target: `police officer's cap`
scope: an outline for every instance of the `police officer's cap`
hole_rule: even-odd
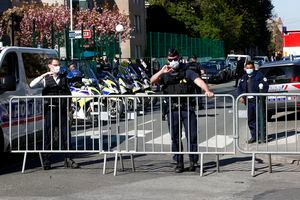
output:
[[[174,48],[170,48],[172,49],[169,49],[168,53],[168,57],[174,57],[179,56],[179,55],[178,51]]]

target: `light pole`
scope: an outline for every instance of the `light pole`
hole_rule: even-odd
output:
[[[70,0],[70,31],[73,31],[73,10],[72,1],[74,0]],[[74,56],[73,53],[73,38],[71,38],[71,59],[72,61]]]
[[[121,50],[121,34],[124,30],[124,29],[123,25],[119,24],[116,26],[116,30],[118,34],[119,40],[119,59],[121,60],[122,51]]]

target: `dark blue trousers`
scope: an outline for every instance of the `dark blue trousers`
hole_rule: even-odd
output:
[[[197,152],[197,123],[196,116],[194,111],[173,111],[169,112],[168,124],[171,135],[172,143],[172,151],[175,152],[179,152],[179,144],[181,147],[181,151],[183,151],[183,146],[181,141],[182,131],[182,123],[184,128],[186,136],[188,146],[190,146],[189,151],[192,152]],[[174,154],[173,159],[179,163],[183,163],[183,155],[181,154]],[[190,154],[189,157],[191,162],[197,162],[198,160],[198,154]]]
[[[67,114],[67,109],[62,107],[60,110],[58,106],[52,107],[52,108],[48,105],[45,106],[45,111],[44,115],[45,119],[44,129],[45,133],[44,138],[44,150],[51,150],[51,146],[52,146],[52,150],[66,150],[70,149],[71,144],[70,125],[69,128],[69,132],[67,129],[67,123],[69,123],[68,117]],[[50,165],[51,163],[51,154],[47,153],[46,153],[44,154],[43,155],[44,165]],[[69,154],[65,154],[66,159],[67,158],[71,158]]]
[[[257,133],[256,134],[257,126],[256,111],[257,109],[256,102],[250,102],[249,100],[248,105],[248,126],[250,130],[251,136],[252,138],[256,139]]]

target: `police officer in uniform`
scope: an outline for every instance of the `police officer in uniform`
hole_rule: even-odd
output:
[[[194,94],[194,83],[205,91],[205,95],[211,97],[214,95],[209,89],[205,82],[194,72],[191,70],[186,69],[186,65],[179,62],[179,54],[176,49],[170,49],[168,54],[168,58],[169,64],[163,66],[163,68],[151,77],[150,81],[153,84],[157,83],[163,85],[163,94]],[[191,100],[194,98],[181,98],[179,103],[177,97],[170,100],[172,101],[167,104],[171,105],[171,109],[168,113],[168,124],[171,135],[172,143],[172,152],[179,152],[179,144],[182,148],[181,135],[181,130],[179,130],[179,126],[183,124],[186,133],[186,137],[190,142],[190,147],[189,151],[193,152],[197,152],[197,122],[195,112],[195,103]],[[180,173],[184,171],[183,156],[182,154],[177,154],[172,157],[177,163],[175,169],[175,173]],[[194,172],[198,159],[198,154],[190,154],[190,165],[189,170]]]
[[[236,72],[235,77],[236,81],[235,79],[235,86],[233,87],[237,87],[238,86],[238,82],[240,78],[244,75],[245,71],[244,73],[244,66],[245,68],[244,64],[244,60],[240,57],[238,57],[237,62]]]
[[[195,72],[196,73],[201,77],[202,74],[204,74],[204,70],[202,69],[200,65],[197,61],[197,58],[194,54],[191,58],[191,62],[188,63],[187,68]],[[198,99],[198,105],[199,109],[202,109],[203,107],[202,103],[202,99],[200,96]],[[193,93],[197,94],[201,94],[201,88],[200,88],[196,86],[195,87],[195,92]]]
[[[44,112],[45,124],[44,129],[45,133],[44,138],[44,149],[46,150],[57,149],[66,150],[70,149],[71,142],[70,125],[68,129],[68,114],[70,103],[68,99],[60,98],[45,98],[44,105]],[[68,84],[66,73],[61,73],[60,63],[59,59],[55,58],[49,58],[48,65],[49,71],[36,78],[30,83],[30,87],[33,87],[39,84],[43,84],[42,96],[70,95],[71,93]],[[68,168],[79,168],[78,164],[73,161],[70,157],[70,154],[65,154],[65,159],[64,166]],[[51,169],[51,157],[49,153],[43,154],[44,166],[44,170],[48,170]]]
[[[259,85],[263,83],[263,87],[262,92],[266,93],[267,91],[268,93],[269,84],[268,86],[267,80],[263,75],[263,74],[258,71],[255,70],[254,62],[252,61],[248,61],[245,66],[244,69],[246,73],[241,78],[238,88],[238,95],[245,93],[259,93]],[[249,96],[245,97],[245,96],[239,100],[242,103],[246,105],[247,103],[248,111],[248,125],[250,130],[251,136],[251,138],[246,142],[249,143],[254,143],[259,140],[256,136],[260,136],[259,130],[256,129],[257,125],[257,122],[256,111],[258,108],[256,103],[258,102],[254,96]],[[264,140],[262,141],[258,141],[261,142],[265,142]]]

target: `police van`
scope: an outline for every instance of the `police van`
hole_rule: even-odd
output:
[[[290,61],[281,61],[273,62],[262,65],[259,69],[260,73],[261,71],[267,79],[269,84],[269,91],[267,92],[274,93],[282,93],[282,95],[276,96],[267,96],[267,103],[268,119],[271,119],[272,115],[276,114],[277,112],[290,111],[295,111],[299,110],[300,106],[300,99],[295,96],[284,96],[284,93],[300,93],[300,60],[292,60]]]
[[[226,66],[230,66],[231,70],[233,73],[234,76],[236,74],[237,62],[238,58],[239,58],[243,61],[244,65],[249,61],[251,60],[251,56],[250,55],[234,54],[228,54],[226,60]]]
[[[29,88],[29,83],[35,78],[46,72],[47,72],[47,62],[49,58],[58,57],[57,50],[37,48],[15,47],[0,47],[0,152],[6,151],[10,151],[9,124],[9,102],[12,96],[24,96],[41,95],[42,87]],[[42,100],[35,100],[27,98],[18,100],[18,99],[13,100],[11,109],[12,139],[21,138],[27,134],[26,137],[31,133],[36,133],[42,129],[43,120],[42,111]]]

